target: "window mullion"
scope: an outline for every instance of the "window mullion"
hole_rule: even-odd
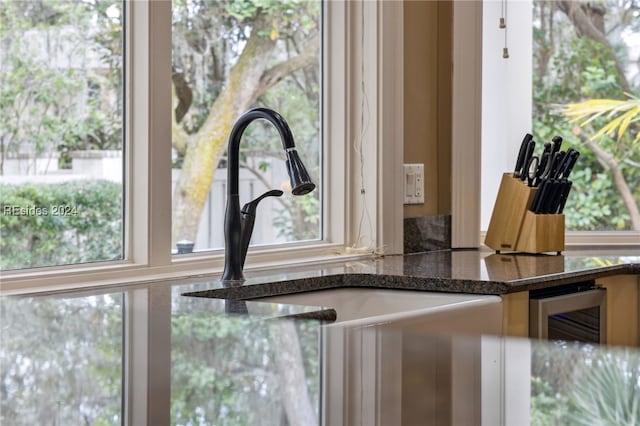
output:
[[[171,27],[171,11],[172,3],[168,1],[150,1],[148,5],[149,11],[149,38],[148,48],[149,52],[148,99],[147,97],[149,115],[148,128],[148,185],[148,231],[148,261],[151,266],[169,265],[171,261],[171,156],[171,60],[172,50]]]

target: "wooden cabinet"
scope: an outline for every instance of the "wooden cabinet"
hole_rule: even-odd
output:
[[[614,345],[631,346],[636,347],[640,346],[640,317],[639,313],[640,303],[640,276],[636,275],[619,275],[605,278],[597,279],[596,284],[601,285],[607,289],[607,344]]]
[[[505,336],[522,337],[529,337],[529,291],[521,291],[523,292],[511,293],[502,295],[503,303],[503,332]]]

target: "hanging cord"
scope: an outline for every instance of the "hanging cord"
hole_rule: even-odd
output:
[[[364,136],[368,130],[370,109],[365,83],[364,75],[365,71],[364,57],[365,45],[365,30],[364,3],[362,3],[360,48],[362,57],[360,70],[361,74],[360,87],[361,102],[360,105],[360,126],[359,133],[353,143],[353,148],[359,159],[360,189],[360,196],[362,208],[358,225],[358,231],[355,239],[352,245],[346,248],[347,253],[359,253],[366,254],[380,252],[372,246],[372,242],[369,237],[369,241],[364,241],[365,237],[362,233],[363,227],[367,224],[369,228],[369,236],[373,235],[373,227],[371,218],[367,203],[367,195],[365,187],[364,169],[365,163],[363,148]]]
[[[504,41],[503,54],[503,58],[509,58],[509,53],[507,45],[507,23],[506,25],[507,17],[507,4],[508,6],[507,0],[501,0],[501,15],[499,23],[499,28],[504,30]]]

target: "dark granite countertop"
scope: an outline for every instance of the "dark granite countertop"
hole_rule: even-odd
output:
[[[565,424],[580,418],[583,423],[630,424],[639,395],[630,391],[628,398],[606,398],[626,392],[626,382],[637,383],[640,352],[636,349],[476,335],[431,335],[408,325],[382,324],[353,327],[326,327],[314,320],[264,319],[301,312],[296,307],[248,302],[249,316],[226,314],[226,300],[180,296],[190,286],[181,282],[172,287],[153,285],[102,292],[0,298],[2,349],[0,353],[0,423],[15,426],[41,424],[121,424],[144,425],[229,424],[275,425],[436,424],[529,424],[533,418],[552,424]],[[616,415],[631,417],[595,418],[591,400]],[[611,385],[622,387],[617,393],[611,391]]]
[[[246,281],[241,285],[223,288],[218,278],[194,281],[195,291],[185,293],[192,296],[242,300],[334,288],[355,287],[495,295],[531,290],[592,280],[608,276],[632,274],[640,274],[640,250],[609,250],[568,251],[561,255],[501,254],[479,250],[450,250],[398,256],[388,256],[371,259],[294,268],[248,273]]]

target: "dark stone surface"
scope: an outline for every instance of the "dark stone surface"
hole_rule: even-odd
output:
[[[593,254],[565,255],[500,254],[476,250],[465,250],[457,251],[447,250],[400,256],[389,256],[348,262],[275,270],[271,274],[255,273],[241,285],[224,288],[219,279],[200,281],[196,286],[197,290],[185,293],[189,296],[241,300],[335,288],[353,287],[496,295],[555,286],[591,280],[608,276],[630,274],[640,274],[640,252],[623,253],[602,251]]]
[[[404,252],[407,254],[431,251],[443,250],[451,248],[451,215],[435,215],[433,216],[428,216],[404,219]]]

